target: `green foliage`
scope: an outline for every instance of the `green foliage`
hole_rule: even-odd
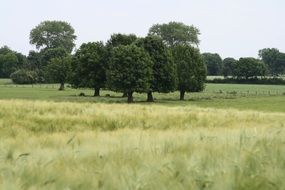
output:
[[[240,58],[233,72],[233,77],[235,77],[239,79],[243,78],[248,79],[253,77],[256,78],[259,76],[265,76],[266,72],[266,68],[265,64],[261,61],[257,59],[253,58]]]
[[[13,83],[18,84],[32,84],[37,82],[38,80],[37,76],[38,77],[36,72],[29,70],[24,69],[20,69],[10,75],[12,76],[10,76],[13,82]]]
[[[64,90],[64,84],[68,79],[69,76],[70,78],[71,70],[71,57],[69,56],[61,58],[52,58],[50,62],[47,67],[47,74],[52,81],[60,83],[61,85],[59,89],[60,90]]]
[[[47,66],[50,61],[54,58],[62,58],[67,56],[68,55],[67,51],[63,48],[59,47],[61,48],[53,48],[45,49],[40,52],[41,56],[41,63],[43,67]]]
[[[2,74],[3,79],[4,78],[9,77],[12,73],[16,71],[18,67],[18,60],[16,55],[12,52],[10,53],[9,53],[5,55],[0,55],[0,62]]]
[[[108,48],[112,48],[117,47],[121,45],[130,45],[136,41],[137,40],[137,36],[134,34],[128,34],[130,35],[125,34],[117,33],[119,34],[115,34],[111,35],[111,37],[108,41],[106,45]]]
[[[128,101],[132,103],[132,96],[133,92],[147,92],[150,87],[152,76],[152,66],[153,64],[150,57],[146,51],[142,48],[140,48],[134,45],[129,45],[127,46],[119,46],[113,49],[111,58],[108,66],[107,77],[107,82],[110,89],[119,92],[127,92],[129,97]]]
[[[275,74],[284,75],[285,73],[285,53],[280,53],[277,58],[276,63],[277,61],[277,66],[275,66],[279,69],[275,69],[278,71],[274,73],[277,73]]]
[[[180,99],[183,100],[184,98],[184,93],[187,92],[198,92],[203,90],[207,72],[206,67],[200,54],[199,50],[194,48],[194,47],[189,46],[182,45],[174,47],[173,50],[173,55],[177,66],[178,82],[178,89],[181,93],[180,95]]]
[[[207,74],[211,76],[218,76],[222,74],[223,65],[223,61],[219,54],[205,53],[202,54],[204,60],[207,67]]]
[[[149,54],[151,58],[153,63],[152,74],[153,74],[150,89],[151,92],[157,92],[166,93],[171,92],[176,90],[176,84],[177,80],[176,71],[176,66],[174,63],[173,57],[170,51],[164,44],[161,38],[160,38],[156,36],[148,36],[146,37],[141,39],[136,43],[139,47],[143,47]]]
[[[82,44],[75,54],[72,63],[72,75],[71,84],[75,87],[87,87],[94,88],[96,92],[95,93],[94,95],[99,95],[99,90],[105,86],[106,80],[106,72],[107,66],[106,57],[107,51],[103,43],[101,42],[95,42],[97,43],[92,43]]]
[[[199,29],[198,29],[192,25],[193,26],[189,26],[179,22],[170,22],[167,24],[157,24],[152,26],[149,31],[149,35],[157,35],[161,37],[164,40],[165,44],[171,47],[177,45],[194,45],[198,46],[199,42],[198,35],[200,34]]]
[[[41,60],[42,58],[41,53],[37,52],[32,50],[33,51],[30,51],[27,57],[28,64],[27,66],[31,69],[41,69]]]
[[[223,61],[223,70],[222,68],[223,72],[222,70],[223,75],[225,78],[229,76],[232,76],[233,74],[233,72],[236,66],[237,61],[233,58],[225,58]]]
[[[207,82],[212,83],[218,83],[222,84],[226,83],[231,84],[257,84],[274,85],[285,85],[285,80],[281,78],[255,78],[245,79],[227,78],[223,79],[217,78],[218,79],[207,80]]]
[[[30,34],[30,43],[37,46],[35,47],[38,49],[42,49],[59,48],[63,48],[69,53],[71,53],[75,45],[74,42],[76,38],[75,32],[71,25],[69,23],[61,21],[44,21],[37,26],[33,29],[32,30]]]
[[[6,78],[10,77],[11,74],[23,66],[27,61],[25,56],[20,53],[15,52],[6,46],[0,48],[0,78]]]
[[[40,52],[30,51],[28,56],[27,59],[27,63],[24,67],[29,70],[33,71],[37,73],[37,82],[40,83],[48,82],[47,78],[46,80],[46,75],[45,70],[48,63],[47,61],[43,61],[43,52]]]
[[[279,51],[278,49],[274,48],[266,48],[259,51],[259,55],[264,63],[266,64],[271,74],[277,76],[277,75],[281,75],[285,73],[285,54],[280,52]]]

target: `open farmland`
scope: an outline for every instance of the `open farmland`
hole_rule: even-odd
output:
[[[285,140],[285,113],[265,113],[253,111],[239,111],[232,109],[223,109],[175,106],[170,107],[159,105],[93,104],[19,100],[0,100],[1,159],[0,166],[0,189],[7,189],[218,189],[284,189],[285,167]]]
[[[68,88],[64,91],[57,91],[58,85],[53,84],[35,85],[15,85],[6,79],[0,81],[0,149],[0,189],[172,189],[209,189],[213,190],[242,189],[284,189],[285,167],[285,140],[285,115],[284,86],[264,85],[241,85],[207,84],[205,92],[188,94],[185,101],[179,101],[177,92],[169,94],[161,94],[155,93],[155,104],[145,103],[145,94],[135,94],[136,105],[126,105],[125,98],[121,98],[121,94],[103,90],[102,97],[93,97],[93,89],[74,89]],[[85,98],[77,95],[82,92],[86,93]]]
[[[5,18],[1,24],[0,47],[0,190],[285,190],[285,34],[281,19],[285,17],[285,1],[204,1],[107,1],[62,1],[50,0],[43,3],[39,1],[12,1],[1,1],[0,18]]]
[[[177,92],[165,94],[154,93],[155,103],[156,104],[171,106],[197,106],[204,107],[227,108],[235,108],[241,110],[253,110],[269,112],[285,112],[285,86],[279,85],[255,85],[233,84],[206,84],[206,88],[205,91],[198,93],[192,93],[186,94],[185,101],[179,101],[179,93]],[[65,102],[81,102],[104,103],[125,103],[126,99],[122,98],[122,94],[109,91],[102,91],[101,97],[93,97],[94,91],[90,89],[74,89],[68,88],[64,91],[57,91],[58,87],[58,84],[13,85],[8,79],[0,79],[0,99],[18,99],[39,100],[43,100]],[[146,98],[146,94],[140,94],[136,93],[134,96],[136,102],[140,104],[149,104],[145,102]],[[85,97],[78,96],[81,92],[85,93]],[[106,96],[110,94],[110,98]]]

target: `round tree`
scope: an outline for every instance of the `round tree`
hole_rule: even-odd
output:
[[[106,78],[106,71],[107,67],[106,58],[106,48],[105,48],[103,43],[101,42],[92,43],[82,44],[81,46],[75,54],[74,57],[72,64],[72,70],[73,75],[71,81],[72,85],[76,87],[87,87],[94,88],[95,92],[94,91],[94,96],[100,96],[100,88],[104,87],[105,86]]]
[[[142,48],[140,48],[134,45],[129,45],[127,46],[119,46],[113,49],[111,54],[111,58],[108,65],[107,78],[107,82],[110,89],[119,92],[126,92],[128,96],[128,101],[129,103],[133,102],[133,93],[138,92],[140,93],[148,91],[150,87],[152,74],[152,62],[150,57],[146,51]]]
[[[164,45],[163,41],[160,37],[156,36],[148,36],[146,37],[141,39],[137,41],[137,45],[144,48],[149,54],[151,58],[153,63],[152,72],[152,79],[150,88],[147,95],[147,100],[148,102],[152,102],[154,101],[153,97],[152,92],[167,93],[171,92],[176,90],[176,67],[174,63],[172,55],[168,48]]]
[[[117,34],[112,34],[110,39],[107,41],[106,46],[108,54],[107,58],[108,57],[110,57],[110,56],[112,49],[121,45],[125,45],[124,46],[133,44],[137,39],[137,36],[134,34],[127,34],[115,33]],[[127,97],[127,93],[125,92],[124,92],[122,97]]]
[[[184,100],[185,91],[186,92],[198,92],[203,90],[206,79],[206,75],[207,71],[203,59],[200,54],[199,50],[193,47],[185,45],[180,45],[173,48],[173,53],[174,59],[177,65],[178,85],[178,89],[180,92],[180,100]]]
[[[198,46],[200,41],[199,41],[198,37],[200,33],[198,28],[194,27],[193,25],[189,26],[179,22],[170,22],[167,24],[158,24],[154,25],[150,28],[149,33],[151,35],[157,35],[161,37],[164,41],[165,44],[171,47],[175,46],[176,45],[194,45]]]
[[[43,49],[56,48],[60,47],[65,49],[68,53],[71,53],[75,45],[74,41],[75,41],[76,37],[75,32],[73,28],[69,23],[61,21],[44,21],[34,28],[30,33],[30,43],[36,46],[37,49]]]

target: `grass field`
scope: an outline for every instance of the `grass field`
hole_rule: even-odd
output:
[[[225,110],[211,108],[185,107],[170,107],[158,105],[95,104],[83,103],[73,103],[18,100],[0,100],[0,130],[1,135],[0,189],[166,189],[214,189],[218,190],[237,189],[265,190],[270,189],[285,189],[285,165],[285,113],[265,113],[249,111]]]
[[[71,189],[140,190],[165,189],[174,190],[178,189],[209,190],[285,190],[285,100],[285,86],[261,85],[246,85],[208,84],[204,92],[188,94],[185,102],[178,101],[179,94],[177,92],[169,94],[155,94],[156,102],[151,104],[145,102],[145,94],[135,94],[136,104],[128,105],[121,94],[103,90],[101,98],[92,97],[93,91],[89,89],[73,89],[67,88],[64,92],[57,91],[58,85],[53,84],[43,85],[14,85],[8,80],[0,80],[0,189],[25,190],[44,189],[48,190],[59,189]],[[83,91],[87,96],[82,98],[77,95]],[[112,97],[105,97],[108,93]]]
[[[204,107],[227,108],[233,108],[243,110],[253,110],[269,112],[285,112],[285,86],[279,85],[251,85],[229,84],[207,84],[204,92],[200,93],[191,93],[186,95],[186,101],[182,102],[178,100],[179,96],[178,92],[166,94],[161,94],[155,93],[154,96],[156,99],[156,104],[159,104],[173,106],[197,106]],[[87,89],[72,89],[68,88],[64,91],[57,91],[58,85],[56,84],[40,85],[13,85],[7,80],[0,79],[0,99],[17,99],[40,100],[48,100],[64,102],[82,102],[105,103],[126,103],[126,98],[121,98],[122,94],[108,91],[102,91],[102,97],[97,98],[93,97],[93,90]],[[135,94],[135,102],[142,104],[146,104],[146,94]],[[87,97],[79,97],[80,92],[84,92]],[[111,95],[111,97],[106,97],[107,93]]]

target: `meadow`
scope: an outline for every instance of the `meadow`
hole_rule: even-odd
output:
[[[32,189],[107,189],[138,189],[161,189],[226,190],[230,189],[239,190],[248,189],[252,190],[285,189],[285,121],[284,86],[250,85],[227,85],[211,84],[207,85],[205,92],[188,94],[185,102],[178,101],[178,93],[167,94],[155,94],[156,102],[152,104],[146,103],[144,94],[135,94],[136,103],[131,105],[126,104],[120,93],[102,91],[102,97],[96,98],[92,97],[93,91],[89,89],[69,89],[62,92],[56,91],[57,85],[30,85],[18,86],[11,84],[9,80],[0,80],[0,189]],[[87,97],[78,97],[79,92],[84,92]],[[105,97],[108,93],[112,97]]]
[[[177,92],[166,94],[154,93],[155,104],[170,106],[196,106],[208,108],[214,107],[215,108],[233,108],[241,110],[252,110],[270,112],[285,112],[285,86],[279,85],[254,85],[232,84],[206,84],[205,91],[198,93],[187,93],[184,102],[179,101],[179,93]],[[122,94],[104,90],[101,93],[101,97],[93,97],[94,91],[91,89],[76,89],[68,88],[64,91],[58,91],[59,85],[57,84],[16,85],[12,84],[10,80],[6,79],[0,79],[0,99],[15,99],[38,100],[42,100],[62,102],[80,102],[103,103],[126,103],[126,98],[122,98]],[[146,94],[135,94],[134,97],[136,104],[150,104],[145,102],[146,100]],[[85,97],[78,96],[81,92],[85,94]]]

